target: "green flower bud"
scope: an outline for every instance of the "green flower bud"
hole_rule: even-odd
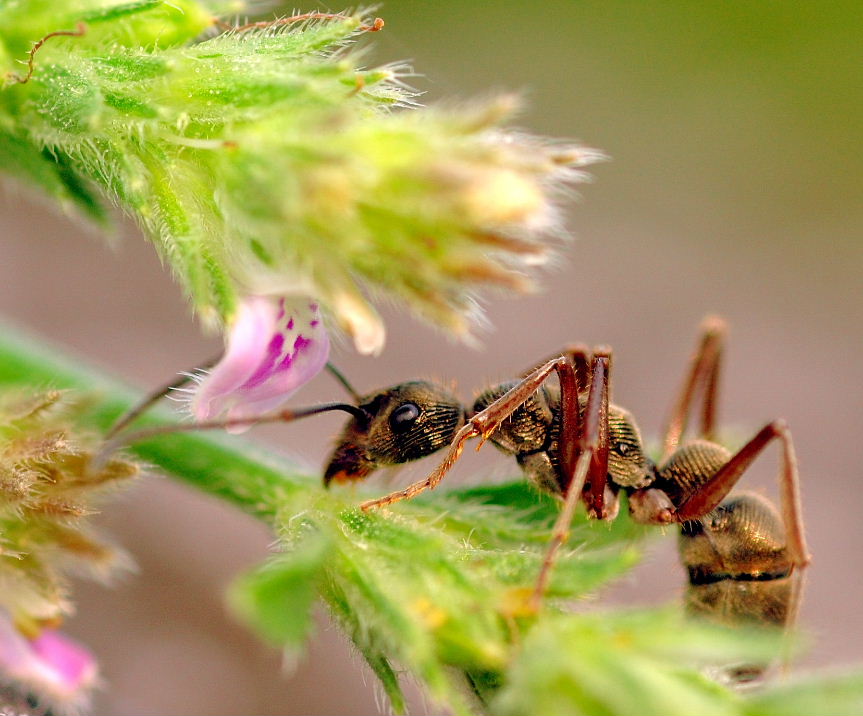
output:
[[[319,13],[242,26],[189,45],[188,40],[213,21],[202,5],[187,0],[181,13],[162,3],[92,2],[69,6],[52,22],[41,8],[39,32],[69,30],[46,39],[32,57],[32,72],[9,75],[0,99],[0,117],[18,133],[19,154],[9,168],[32,179],[45,173],[44,151],[62,167],[61,182],[38,182],[54,194],[84,207],[98,206],[105,195],[135,217],[175,273],[205,323],[230,323],[238,306],[249,297],[315,296],[336,325],[352,335],[362,353],[381,350],[385,329],[367,297],[385,295],[457,336],[469,337],[478,313],[476,298],[485,289],[529,290],[531,270],[559,243],[562,223],[556,203],[566,185],[585,179],[577,168],[600,157],[596,151],[564,147],[500,128],[517,104],[510,96],[472,107],[416,109],[395,65],[362,70],[359,53],[350,45],[358,34],[382,28],[382,21]],[[5,38],[7,9],[0,10],[0,38],[16,59],[27,60],[20,33]],[[28,0],[15,5],[19,9],[42,4]]]

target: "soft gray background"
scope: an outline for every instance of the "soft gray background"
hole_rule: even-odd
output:
[[[570,214],[577,240],[538,297],[491,301],[488,314],[495,328],[476,352],[406,318],[396,307],[386,309],[391,342],[380,359],[359,358],[344,346],[333,357],[362,391],[419,375],[456,379],[464,399],[491,381],[509,377],[569,341],[606,342],[615,347],[615,400],[633,410],[648,435],[656,434],[704,313],[721,312],[732,324],[721,411],[729,426],[752,432],[772,417],[787,417],[795,437],[802,471],[808,536],[814,555],[801,620],[812,641],[802,664],[815,667],[859,661],[863,647],[860,478],[863,405],[861,264],[863,219],[863,82],[863,8],[858,2],[650,3],[557,0],[543,3],[388,2],[380,11],[387,29],[375,37],[374,61],[413,59],[428,100],[508,89],[523,90],[530,104],[518,123],[538,133],[579,138],[610,153],[614,161],[594,168],[596,180]],[[280,656],[259,645],[227,616],[220,595],[233,574],[263,558],[271,538],[262,527],[218,503],[154,476],[112,506],[102,520],[136,556],[140,570],[113,590],[80,585],[80,614],[67,628],[97,650],[109,688],[98,698],[97,711],[104,714],[367,713],[376,711],[372,683],[342,638],[323,620],[306,657],[290,675],[280,673]],[[115,251],[31,196],[6,191],[0,219],[0,311],[145,389],[213,354],[219,341],[201,337],[176,288],[133,226],[124,226]],[[682,579],[670,537],[659,541],[649,562],[610,596],[618,603],[643,604],[678,598]],[[289,427],[259,429],[259,436],[317,466],[341,420],[329,416]],[[452,480],[515,471],[492,451],[466,460]],[[339,387],[323,375],[297,397],[303,403],[339,397]],[[773,491],[774,449],[748,482]],[[397,479],[415,478],[431,466],[423,463]]]

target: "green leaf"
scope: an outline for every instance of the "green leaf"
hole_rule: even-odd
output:
[[[857,671],[851,673],[814,675],[807,676],[795,675],[793,682],[789,680],[760,692],[755,693],[746,700],[744,712],[748,716],[860,716],[863,712],[863,672]]]
[[[329,544],[326,538],[318,534],[308,536],[298,547],[289,554],[275,558],[256,570],[237,579],[231,587],[228,595],[229,603],[237,615],[269,643],[277,647],[300,648],[306,640],[312,625],[311,609],[317,594],[317,583],[329,553]]]
[[[0,165],[4,170],[18,179],[44,192],[65,208],[73,208],[97,224],[104,225],[108,223],[107,216],[101,201],[88,180],[72,167],[60,156],[52,156],[30,141],[26,136],[0,128]]]
[[[219,21],[216,36],[202,33],[216,23],[215,9],[194,0],[78,0],[68,3],[24,0],[0,5],[0,67],[8,79],[0,91],[0,127],[8,128],[0,143],[22,137],[20,166],[56,158],[71,179],[66,193],[80,201],[91,186],[138,221],[207,323],[230,320],[241,296],[279,293],[301,284],[365,350],[375,350],[384,333],[365,293],[390,293],[411,309],[456,334],[467,335],[476,314],[475,294],[485,287],[526,288],[531,267],[559,245],[556,199],[564,185],[585,179],[575,168],[599,157],[593,150],[564,147],[497,126],[515,109],[507,97],[472,108],[408,109],[414,93],[401,82],[396,64],[364,70],[361,54],[350,46],[372,26],[360,16],[338,15],[231,30]],[[20,180],[51,190],[36,175],[5,163],[0,166]],[[30,74],[16,67],[42,37]],[[89,210],[98,202],[80,202]]]
[[[697,714],[731,715],[739,713],[738,697],[695,671],[696,663],[689,664],[677,654],[656,648],[656,642],[673,640],[679,646],[700,648],[709,645],[713,630],[686,623],[674,610],[634,613],[612,612],[584,615],[557,616],[537,625],[529,634],[508,675],[508,680],[493,703],[492,712],[504,715],[535,713],[562,716],[570,714],[667,716]],[[752,657],[757,649],[740,643],[737,656]]]

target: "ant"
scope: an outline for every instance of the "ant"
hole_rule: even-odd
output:
[[[289,421],[332,410],[348,412],[352,416],[342,432],[324,474],[324,484],[361,480],[382,466],[403,464],[448,448],[440,465],[426,478],[403,489],[359,505],[363,510],[380,508],[436,487],[455,463],[470,439],[489,440],[504,453],[514,456],[528,479],[543,491],[562,499],[562,506],[529,604],[538,610],[546,590],[557,551],[565,543],[576,506],[583,500],[590,517],[609,521],[617,516],[621,491],[627,495],[631,517],[640,524],[681,525],[680,557],[689,574],[688,611],[732,624],[750,621],[786,626],[793,620],[800,589],[800,576],[810,560],[804,537],[797,466],[791,435],[783,420],[771,421],[734,454],[715,441],[716,410],[719,372],[726,331],[724,320],[708,316],[701,325],[699,341],[664,433],[662,457],[657,464],[647,455],[637,423],[628,411],[610,402],[611,349],[572,346],[515,380],[487,388],[468,409],[448,390],[436,382],[413,380],[360,396],[333,365],[327,367],[353,397],[356,404],[334,403],[274,413],[259,418],[164,427],[132,433],[123,442],[168,432],[263,422]],[[767,499],[754,495],[726,497],[753,462],[774,439],[781,444],[780,494],[781,516]],[[114,426],[106,451],[120,444],[119,430],[170,389],[185,383],[186,377],[155,392]],[[701,398],[699,438],[681,443],[697,397]],[[556,373],[557,385],[548,381]]]
[[[326,469],[324,482],[362,479],[379,466],[416,459],[450,445],[439,467],[425,479],[383,497],[363,502],[362,510],[382,507],[436,487],[460,456],[468,439],[479,437],[515,457],[529,481],[564,501],[533,595],[533,606],[538,606],[548,582],[556,551],[565,542],[575,507],[583,499],[590,517],[607,520],[617,517],[619,492],[626,492],[632,519],[642,524],[681,524],[680,557],[689,574],[689,611],[736,623],[749,617],[761,622],[787,624],[794,606],[791,574],[810,563],[804,536],[796,460],[790,431],[780,419],[766,425],[734,455],[715,441],[716,406],[725,324],[720,318],[708,317],[702,324],[698,346],[664,434],[662,458],[656,464],[647,456],[637,423],[628,411],[610,402],[611,351],[603,346],[592,351],[580,346],[571,347],[518,380],[500,384],[482,391],[469,411],[438,384],[416,381],[381,390],[357,401],[365,416],[349,421]],[[781,519],[769,501],[754,494],[724,499],[761,452],[774,440],[781,441]],[[702,394],[699,438],[680,444],[697,395]],[[556,372],[560,387],[546,382]]]

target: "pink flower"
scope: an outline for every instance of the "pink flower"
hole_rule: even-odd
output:
[[[299,388],[317,374],[326,364],[329,352],[329,340],[321,319],[318,305],[307,297],[299,296],[286,297],[250,296],[241,303],[230,327],[225,353],[217,365],[200,380],[191,401],[191,411],[198,422],[222,417],[233,419],[251,418],[277,409]],[[242,432],[247,426],[230,428],[235,432]]]
[[[16,629],[5,610],[0,609],[0,686],[9,686],[23,694],[35,697],[41,707],[50,706],[54,711],[66,713],[85,709],[89,701],[90,692],[98,681],[98,667],[91,653],[84,647],[53,629],[43,629],[37,637],[29,639]]]

